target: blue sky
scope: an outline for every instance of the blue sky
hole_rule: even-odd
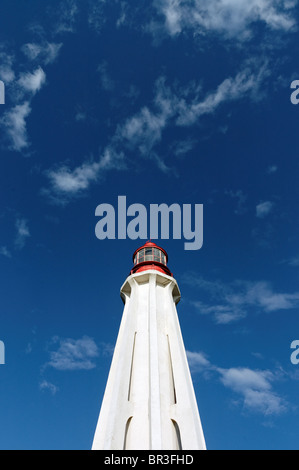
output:
[[[298,150],[299,108],[291,104],[291,81],[299,79],[298,46],[298,0],[152,0],[148,1],[104,0],[55,0],[47,1],[2,0],[0,7],[0,78],[5,84],[6,103],[0,106],[0,228],[0,338],[5,344],[5,365],[0,365],[0,449],[90,449],[123,309],[118,292],[132,266],[132,254],[144,240],[98,240],[95,235],[95,208],[105,202],[117,207],[117,196],[126,195],[128,204],[204,204],[204,245],[199,251],[185,251],[183,240],[156,240],[169,254],[169,266],[179,284],[182,296],[178,311],[208,449],[297,449],[299,367],[291,363],[291,343],[299,337]]]

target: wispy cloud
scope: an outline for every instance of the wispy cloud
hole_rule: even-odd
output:
[[[68,203],[73,199],[83,195],[89,188],[91,184],[96,182],[105,175],[107,171],[114,169],[124,169],[123,154],[117,154],[114,150],[107,147],[103,154],[98,161],[88,160],[81,165],[73,169],[64,164],[55,169],[49,170],[46,173],[49,183],[48,187],[42,188],[42,194],[46,196],[52,202],[59,205],[64,205]]]
[[[241,190],[234,191],[230,190],[225,190],[225,194],[229,196],[237,202],[237,206],[234,212],[237,215],[242,215],[246,213],[247,211],[245,204],[248,198],[246,194]]]
[[[260,22],[266,25],[270,30],[277,31],[289,31],[296,27],[296,23],[295,8],[298,1],[277,0],[252,0],[249,2],[245,0],[190,0],[188,3],[183,0],[156,0],[154,4],[157,10],[164,18],[164,23],[166,31],[172,36],[177,35],[186,30],[191,30],[194,34],[203,35],[209,32],[217,33],[227,38],[236,38],[240,41],[248,40],[252,36],[255,23]]]
[[[3,256],[7,258],[12,258],[15,253],[21,250],[25,247],[26,243],[31,236],[29,228],[28,221],[24,218],[19,215],[17,215],[14,220],[14,225],[15,235],[11,241],[10,246],[0,246],[0,256]]]
[[[220,375],[220,379],[224,386],[231,389],[232,391],[241,396],[243,407],[249,410],[260,413],[266,416],[278,415],[287,411],[288,405],[285,400],[272,390],[272,383],[275,379],[274,374],[268,370],[253,370],[249,368],[230,368],[228,369],[216,368]]]
[[[15,239],[15,247],[18,249],[22,249],[25,245],[27,239],[31,236],[29,231],[28,222],[24,219],[18,218],[16,221],[16,229],[17,233]]]
[[[262,414],[268,416],[280,415],[288,410],[289,406],[285,399],[280,396],[273,389],[272,383],[279,378],[279,374],[274,373],[269,370],[261,370],[244,367],[239,367],[223,368],[211,363],[204,353],[187,351],[188,362],[192,373],[203,373],[206,378],[212,374],[216,375],[218,379],[225,387],[230,389],[239,399],[233,403],[240,405],[248,411]]]
[[[94,31],[99,32],[103,29],[102,28],[106,21],[106,18],[104,10],[105,4],[108,2],[105,0],[88,0],[88,23],[89,25]]]
[[[44,84],[46,80],[46,76],[45,73],[41,67],[39,67],[33,72],[22,73],[18,81],[18,85],[26,92],[30,92],[34,95],[37,91],[39,91]]]
[[[3,115],[0,119],[0,126],[3,131],[3,140],[6,140],[9,149],[17,152],[22,152],[30,146],[27,130],[27,120],[32,110],[32,102],[35,95],[42,89],[46,82],[46,73],[40,64],[47,65],[54,62],[57,57],[62,44],[50,43],[42,39],[41,43],[27,43],[22,46],[21,49],[25,56],[31,62],[21,63],[16,63],[14,56],[4,46],[0,44],[0,79],[6,83],[7,106]]]
[[[203,352],[186,351],[189,366],[192,372],[201,372],[209,370],[214,369],[214,367]]]
[[[0,255],[4,256],[8,258],[11,258],[12,257],[11,253],[7,248],[6,246],[1,246],[0,249]]]
[[[49,187],[43,189],[43,193],[49,196],[52,201],[65,204],[78,195],[82,195],[89,188],[92,183],[96,183],[105,171],[109,169],[123,169],[127,167],[126,163],[132,153],[136,161],[136,154],[144,158],[148,158],[155,162],[161,171],[168,172],[170,169],[162,155],[158,152],[158,147],[163,138],[163,134],[167,128],[187,127],[193,125],[205,116],[215,113],[220,106],[227,102],[244,98],[256,99],[262,83],[268,75],[268,69],[267,64],[251,60],[245,64],[243,70],[233,78],[225,79],[215,91],[209,92],[206,96],[201,96],[202,92],[200,85],[193,83],[180,89],[176,86],[172,87],[166,85],[166,77],[161,77],[156,81],[154,97],[151,103],[142,107],[139,111],[128,117],[122,122],[117,125],[115,132],[99,160],[86,162],[72,169],[67,164],[61,164],[58,168],[48,170],[47,175],[49,182]],[[195,143],[190,141],[183,140],[181,147],[176,141],[177,154],[186,153]],[[110,89],[112,85],[106,74],[106,66],[104,62],[101,67],[103,86]]]
[[[278,166],[276,165],[272,165],[267,168],[267,172],[269,175],[272,174],[276,173],[278,170]]]
[[[87,189],[92,181],[96,181],[98,178],[100,166],[99,162],[94,162],[90,163],[84,163],[80,166],[71,171],[66,165],[62,166],[56,170],[48,171],[48,177],[53,190],[55,193],[59,193],[73,195],[79,193],[83,190]]]
[[[268,281],[259,281],[253,282],[238,280],[228,284],[218,281],[213,282],[205,280],[191,273],[184,275],[182,280],[195,287],[203,293],[208,293],[209,301],[196,300],[191,302],[200,314],[211,315],[215,322],[219,324],[228,324],[246,317],[252,309],[267,313],[283,310],[290,310],[299,306],[299,292],[291,293],[276,292]]]
[[[177,97],[171,93],[170,89],[165,86],[165,79],[162,77],[157,80],[155,87],[156,93],[152,108],[145,106],[137,113],[126,120],[123,124],[118,127],[117,131],[116,140],[132,150],[138,150],[144,156],[150,156],[155,145],[161,141],[163,131],[169,122],[170,118],[174,116],[177,111]]]
[[[215,113],[220,106],[226,103],[246,98],[255,100],[258,96],[263,82],[270,74],[267,62],[262,63],[258,60],[251,60],[246,63],[241,71],[234,77],[227,78],[213,91],[209,92],[203,97],[200,85],[191,84],[181,89],[172,89],[166,85],[166,77],[160,77],[155,83],[155,95],[152,105],[144,106],[139,112],[128,118],[124,123],[119,125],[114,140],[139,153],[144,156],[156,156],[155,148],[162,139],[163,133],[167,127],[185,127],[192,126],[205,116]]]
[[[57,58],[59,54],[60,50],[62,46],[62,43],[50,43],[46,41],[41,43],[27,43],[22,46],[22,51],[25,55],[30,61],[40,61],[46,65],[53,63]]]
[[[299,256],[295,256],[285,261],[284,262],[288,264],[290,266],[295,267],[299,267]]]
[[[79,9],[78,0],[62,0],[58,5],[54,12],[54,24],[55,22],[54,30],[54,34],[59,34],[72,33],[75,31],[77,18],[78,17]]]
[[[39,385],[39,389],[44,391],[45,390],[49,391],[52,395],[54,395],[58,392],[59,388],[57,386],[50,382],[46,380],[43,380]]]
[[[104,91],[111,91],[114,89],[115,85],[114,81],[110,76],[108,72],[108,65],[106,61],[103,61],[98,67],[97,71],[98,71],[100,78],[101,85]]]
[[[259,218],[264,218],[272,212],[274,205],[271,201],[260,202],[256,207],[256,216]]]
[[[65,339],[56,337],[51,341],[59,347],[54,351],[50,351],[50,360],[45,365],[61,371],[70,370],[88,370],[96,367],[95,360],[99,354],[98,348],[93,339],[87,336],[83,336],[82,338],[77,340],[70,338]]]
[[[254,59],[249,60],[243,67],[234,77],[230,77],[224,80],[214,91],[210,92],[202,99],[196,97],[193,101],[181,100],[179,108],[179,115],[177,119],[177,123],[183,126],[195,124],[202,116],[213,114],[222,104],[246,98],[252,100],[256,100],[259,96],[262,84],[270,74],[269,63]]]
[[[9,147],[11,150],[20,151],[29,146],[26,124],[26,120],[31,112],[30,102],[26,101],[22,104],[17,105],[6,112],[0,121],[0,125],[2,125],[6,132],[6,135],[9,141]]]
[[[25,149],[30,145],[27,132],[27,126],[26,121],[32,110],[31,105],[31,99],[41,88],[45,82],[45,73],[40,67],[32,73],[22,73],[15,85],[14,89],[17,99],[20,103],[13,106],[8,109],[0,120],[0,125],[5,132],[6,139],[8,140],[8,145],[9,149],[19,152]],[[24,96],[27,93],[31,94],[24,99]]]
[[[15,73],[13,69],[14,56],[12,54],[8,54],[5,50],[1,50],[2,48],[0,44],[0,79],[6,84],[8,84],[12,82],[15,78]]]

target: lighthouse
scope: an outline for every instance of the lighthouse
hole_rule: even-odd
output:
[[[177,283],[167,265],[168,256],[165,250],[152,242],[147,242],[133,253],[133,266],[128,277],[121,288],[121,297],[124,303],[124,309],[107,383],[92,446],[93,450],[205,450],[206,445],[178,318],[176,306],[180,299],[180,291]]]

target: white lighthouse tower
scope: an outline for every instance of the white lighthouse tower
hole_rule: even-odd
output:
[[[180,299],[180,292],[177,284],[167,266],[168,257],[166,251],[150,241],[135,251],[133,257],[134,267],[120,290],[125,306],[100,413],[97,425],[92,448],[98,450],[205,450],[205,441],[176,310],[176,305]]]

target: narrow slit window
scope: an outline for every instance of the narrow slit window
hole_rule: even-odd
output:
[[[131,395],[132,381],[133,375],[134,361],[135,347],[136,339],[136,335],[137,333],[135,332],[133,341],[132,354],[131,360],[130,375],[128,391],[128,401],[130,401]]]
[[[170,378],[172,394],[172,398],[171,400],[175,405],[177,402],[176,391],[174,377],[173,370],[173,366],[171,353],[169,340],[169,336],[167,335],[168,348],[169,354],[169,360]]]

